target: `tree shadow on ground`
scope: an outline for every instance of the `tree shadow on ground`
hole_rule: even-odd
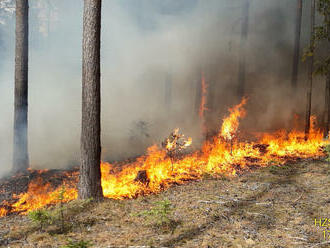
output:
[[[259,199],[266,195],[269,191],[279,186],[294,185],[295,187],[299,187],[304,190],[302,185],[298,185],[294,178],[299,174],[299,164],[290,164],[292,165],[287,165],[277,173],[273,173],[276,175],[273,180],[269,181],[268,180],[269,184],[260,191],[254,194],[242,199],[229,201],[224,205],[230,211],[226,211],[226,216],[221,214],[222,213],[212,215],[202,224],[198,226],[190,228],[186,230],[181,234],[176,237],[167,240],[160,244],[160,246],[169,247],[176,247],[196,238],[201,235],[205,232],[210,229],[215,225],[227,220],[227,216],[232,216],[244,212],[256,203],[257,199]],[[267,225],[267,229],[271,227],[265,222],[262,221],[256,224],[261,228]],[[273,227],[276,225],[272,225]]]

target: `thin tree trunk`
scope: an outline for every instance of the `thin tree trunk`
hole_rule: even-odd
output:
[[[196,76],[197,80],[195,82],[195,86],[196,90],[195,95],[195,110],[196,116],[199,116],[200,105],[202,94],[202,89],[201,82],[202,78],[200,72],[201,74],[202,69],[200,67],[198,79]]]
[[[243,11],[242,26],[241,33],[240,54],[239,66],[238,77],[238,95],[241,99],[244,95],[245,93],[245,84],[246,78],[245,80],[246,68],[246,46],[248,34],[249,12],[250,4],[250,0],[245,0]]]
[[[325,99],[325,108],[324,115],[325,119],[324,126],[324,137],[328,137],[329,133],[330,121],[330,73],[328,73],[326,78],[326,82]]]
[[[307,89],[307,96],[306,111],[305,130],[305,140],[307,140],[309,136],[310,128],[311,123],[310,122],[311,113],[312,99],[313,76],[314,58],[314,54],[310,57],[309,76],[309,81]],[[311,29],[310,46],[312,50],[313,54],[314,53],[314,48],[313,50],[314,44],[314,36],[315,16],[315,0],[311,0]]]
[[[330,71],[328,71],[326,75],[326,80],[325,99],[325,107],[323,116],[324,124],[324,128],[323,126],[324,132],[324,137],[325,137],[329,138],[330,122]],[[330,27],[329,19],[329,15],[326,15],[325,18],[325,23],[328,23],[327,28],[329,33]]]
[[[100,121],[101,100],[100,93],[100,46],[101,24],[101,0],[84,0],[83,29],[83,47],[82,70],[82,118],[81,141],[81,158],[78,197],[81,199],[85,199],[92,198],[96,200],[103,198],[103,194],[101,184],[100,159],[101,154]]]
[[[13,173],[24,171],[29,167],[28,144],[28,73],[28,8],[29,10],[28,0],[16,0],[16,35],[15,58],[15,84],[14,115],[14,119],[13,164]]]
[[[302,0],[297,0],[297,8],[295,28],[295,36],[294,51],[293,60],[292,75],[291,82],[293,91],[294,90],[296,89],[297,85],[298,74],[298,70],[300,54],[300,42],[301,32],[302,12]]]

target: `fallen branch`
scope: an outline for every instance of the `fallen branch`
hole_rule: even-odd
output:
[[[271,202],[256,202],[256,205],[269,207],[273,205],[273,203]]]
[[[228,202],[221,201],[217,201],[213,200],[211,201],[199,200],[198,203],[213,204],[211,203],[220,204],[225,204]]]
[[[303,192],[298,198],[293,201],[293,203],[294,203],[301,199],[303,195]]]
[[[299,240],[306,242],[309,241],[305,238],[297,237],[293,237],[289,235],[288,236],[289,238]]]

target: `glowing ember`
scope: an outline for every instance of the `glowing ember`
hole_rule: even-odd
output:
[[[283,164],[289,159],[306,158],[317,158],[323,156],[322,146],[328,145],[328,141],[323,139],[322,131],[315,129],[315,120],[313,116],[309,140],[304,140],[304,132],[295,131],[289,132],[282,130],[275,133],[262,135],[258,142],[240,142],[236,139],[233,140],[237,133],[240,119],[245,115],[244,105],[247,99],[243,99],[241,103],[230,110],[230,115],[224,119],[219,135],[204,144],[201,151],[186,155],[182,158],[172,160],[168,153],[180,144],[184,147],[191,145],[191,139],[178,142],[182,137],[177,128],[172,134],[173,138],[168,138],[163,150],[155,145],[148,148],[147,154],[139,158],[134,162],[125,165],[118,171],[113,164],[101,162],[102,186],[105,197],[116,199],[132,198],[142,195],[160,192],[174,184],[182,184],[189,180],[194,180],[200,178],[206,173],[215,175],[220,174],[235,175],[237,169],[246,169],[253,165],[266,166],[274,163]],[[76,184],[78,175],[76,173],[74,182],[65,181],[62,185],[54,189],[49,183],[44,183],[40,178],[30,182],[27,192],[16,196],[17,202],[13,204],[2,202],[0,209],[0,217],[15,212],[24,213],[45,206],[59,202],[58,194],[65,187],[64,201],[76,199],[77,195]],[[148,179],[147,183],[137,180],[137,176],[142,170]],[[231,143],[230,149],[227,142]]]

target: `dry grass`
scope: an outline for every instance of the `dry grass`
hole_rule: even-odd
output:
[[[330,218],[330,165],[325,162],[307,161],[279,168],[275,167],[259,169],[231,179],[223,177],[218,179],[206,178],[200,181],[174,187],[158,195],[153,195],[132,200],[118,201],[108,199],[99,204],[91,203],[72,202],[67,205],[67,223],[69,227],[64,234],[56,234],[51,227],[41,231],[25,216],[13,216],[0,219],[0,241],[4,247],[58,247],[67,243],[67,239],[92,241],[95,247],[127,247],[132,246],[167,247],[238,247],[258,247],[262,248],[271,247],[329,247],[330,243],[324,243],[323,228],[314,226],[314,218]],[[157,224],[136,213],[153,208],[154,202],[169,199],[175,208],[170,218],[175,224],[169,228]]]

